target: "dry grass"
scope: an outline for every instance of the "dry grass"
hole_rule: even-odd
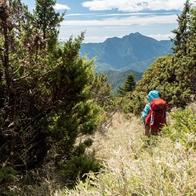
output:
[[[173,142],[169,139],[165,137],[153,137],[148,140],[143,135],[143,127],[139,118],[133,117],[127,119],[121,113],[116,113],[112,121],[112,125],[106,128],[104,134],[99,132],[95,135],[93,147],[90,149],[96,151],[96,157],[104,162],[105,169],[98,174],[89,173],[86,183],[79,182],[75,190],[70,190],[66,189],[54,195],[59,196],[67,196],[65,195],[82,196],[140,196],[138,195],[147,196],[173,196],[196,195],[196,178],[195,174],[196,168],[196,154],[194,149],[189,149],[188,151],[178,142]]]

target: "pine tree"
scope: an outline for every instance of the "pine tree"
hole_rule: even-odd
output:
[[[108,110],[112,105],[111,85],[108,82],[108,77],[102,73],[102,74],[95,73],[93,79],[92,83],[90,87],[91,97],[93,100],[95,102],[103,108],[103,109]]]
[[[196,59],[196,7],[193,7],[191,10],[190,28],[190,35],[188,44],[189,52],[189,56],[187,56],[187,69],[188,75],[186,79],[189,81],[189,85],[191,89],[192,95],[195,95],[196,93]]]
[[[128,92],[132,92],[134,89],[136,85],[135,76],[134,77],[133,73],[129,73],[128,75],[127,73],[126,79],[123,85],[118,87],[117,92],[119,94],[117,95],[122,97],[125,96]]]
[[[33,19],[34,26],[36,27],[37,32],[41,33],[43,40],[47,40],[48,45],[49,43],[49,47],[53,47],[53,46],[57,41],[58,36],[59,32],[58,29],[60,26],[60,22],[62,22],[65,14],[65,11],[61,16],[60,14],[55,12],[54,7],[55,3],[56,5],[56,0],[36,0],[36,6],[33,15],[34,16]]]
[[[171,89],[173,92],[172,100],[171,103],[179,107],[184,107],[191,101],[190,97],[191,95],[191,91],[188,73],[190,70],[190,53],[189,42],[191,34],[190,28],[191,10],[191,5],[189,1],[190,0],[187,0],[184,5],[184,8],[181,14],[179,15],[177,20],[178,24],[178,28],[172,31],[175,35],[175,36],[172,40],[174,43],[173,52],[174,50],[174,55],[172,60],[173,60],[170,68],[169,69],[172,80],[170,84]]]
[[[177,20],[178,24],[178,28],[173,30],[172,32],[173,32],[175,36],[172,40],[174,44],[173,49],[173,53],[174,51],[175,56],[174,61],[175,59],[175,58],[179,58],[187,54],[187,45],[188,39],[190,35],[189,25],[190,19],[191,4],[190,4],[189,0],[186,0],[182,13],[179,15],[178,16]]]

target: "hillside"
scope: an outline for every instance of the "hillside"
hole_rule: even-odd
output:
[[[87,196],[100,196],[104,195],[108,196],[117,195],[152,195],[156,196],[165,195],[195,195],[196,177],[195,178],[196,160],[196,153],[193,146],[187,151],[186,145],[179,141],[174,142],[167,137],[153,137],[148,140],[143,135],[143,127],[139,118],[134,116],[127,118],[120,113],[116,113],[113,117],[111,122],[104,129],[95,135],[95,140],[92,151],[95,153],[98,159],[104,162],[105,169],[97,175],[93,174],[89,174],[89,178],[86,183],[79,182],[78,186],[73,190],[66,189],[59,193],[58,196],[69,196],[67,195],[80,196],[84,195]],[[189,135],[189,142],[193,141],[196,139],[194,135]]]
[[[138,33],[132,33],[121,38],[114,37],[106,39],[103,43],[83,43],[80,50],[81,56],[88,55],[89,59],[96,57],[97,58],[96,65],[97,66],[96,71],[111,70],[133,70],[141,73],[145,72],[150,65],[159,57],[172,52],[171,47],[173,43],[169,40],[158,41],[152,38],[143,35],[137,32]]]

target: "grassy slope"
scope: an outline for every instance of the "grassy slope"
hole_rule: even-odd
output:
[[[59,196],[61,195],[86,196],[110,196],[149,195],[157,196],[164,195],[196,195],[196,177],[195,173],[196,165],[196,153],[192,148],[187,152],[183,146],[179,143],[174,143],[165,137],[161,137],[151,138],[148,146],[148,143],[143,135],[143,126],[142,126],[139,118],[133,117],[127,120],[122,114],[118,113],[113,118],[111,126],[106,127],[104,134],[100,132],[96,134],[93,148],[96,152],[96,157],[104,161],[105,169],[96,176],[92,174],[89,174],[89,178],[86,183],[79,182],[79,183],[75,190],[65,190],[62,192],[55,194]]]

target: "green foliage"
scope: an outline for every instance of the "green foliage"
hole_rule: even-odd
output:
[[[86,148],[91,146],[93,142],[93,140],[89,138],[90,139],[83,140],[85,141],[79,144],[79,145],[75,147],[73,153],[72,152],[73,156],[78,156],[84,154],[85,154],[85,152]]]
[[[126,77],[130,72],[133,73],[135,80],[138,81],[142,78],[142,74],[144,73],[140,73],[132,70],[125,71],[121,71],[110,70],[102,72],[108,77],[108,81],[111,86],[113,93],[115,96],[117,93],[117,88],[125,83]]]
[[[137,84],[135,91],[143,97],[144,92],[147,95],[150,90],[158,90],[163,98],[165,99],[171,108],[175,106],[185,108],[187,104],[191,102],[195,96],[196,89],[195,80],[195,74],[196,70],[195,65],[195,42],[195,27],[196,27],[194,19],[195,17],[195,8],[191,8],[189,1],[187,0],[184,6],[182,14],[178,15],[177,21],[179,25],[177,29],[173,30],[175,36],[172,40],[174,44],[173,49],[174,54],[173,56],[169,54],[165,56],[158,58],[147,70],[143,75],[141,80]],[[130,106],[130,111],[137,110],[141,107],[135,107],[136,100],[131,100],[133,103],[133,107]],[[135,98],[137,99],[137,95]],[[139,111],[136,112],[139,113]]]
[[[10,196],[14,196],[15,194],[14,190],[10,188],[9,184],[13,184],[17,182],[17,171],[15,171],[12,167],[8,166],[4,167],[3,166],[0,170],[0,187],[1,195]]]
[[[66,165],[67,161],[74,155],[75,143],[79,137],[86,137],[95,133],[101,120],[102,104],[93,98],[91,89],[94,78],[94,71],[92,67],[94,60],[88,60],[84,57],[81,58],[79,52],[81,44],[84,38],[84,33],[74,39],[72,37],[61,46],[57,40],[58,33],[57,28],[64,17],[55,12],[53,7],[56,2],[55,0],[45,1],[37,0],[35,9],[32,14],[21,4],[19,0],[11,1],[10,7],[0,5],[0,9],[2,9],[2,21],[0,31],[0,47],[5,48],[5,52],[0,53],[1,60],[0,67],[2,76],[0,88],[1,92],[0,123],[0,153],[4,155],[0,157],[0,164],[6,168],[9,166],[18,172],[19,177],[31,170],[44,167],[47,162],[51,162],[55,165],[60,162]],[[110,92],[110,88],[103,79],[104,82],[96,88],[97,92],[104,86],[106,91],[103,91],[102,98]],[[93,143],[89,141],[82,147],[78,156],[85,157],[85,150]]]
[[[172,32],[176,35],[175,36],[172,40],[174,43],[174,45],[172,49],[174,50],[174,54],[176,58],[180,58],[186,55],[187,55],[188,50],[187,46],[188,39],[191,33],[189,29],[190,21],[190,16],[191,6],[189,0],[186,0],[182,13],[179,15],[178,16],[177,20],[178,24],[178,28],[173,30]],[[179,60],[177,59],[176,59],[177,62]],[[173,59],[175,60],[175,58]]]
[[[132,113],[136,115],[140,115],[142,110],[143,110],[143,108],[145,104],[145,100],[146,94],[139,93],[135,91],[134,91],[130,93],[129,93],[124,97],[123,98],[122,104],[123,106],[123,112],[128,113]]]
[[[175,55],[171,56],[170,54],[158,58],[148,69],[143,75],[141,80],[137,84],[135,91],[139,94],[146,93],[146,96],[150,90],[158,90],[163,98],[165,99],[171,108],[175,106],[185,108],[188,103],[190,103],[195,95],[196,90],[195,85],[195,73],[194,38],[194,14],[191,15],[189,1],[186,1],[182,14],[178,16],[178,20],[179,27],[172,32],[176,35],[172,40],[174,43],[173,50]],[[191,12],[194,13],[194,11]]]
[[[149,68],[144,74],[142,78],[137,84],[136,91],[139,92],[145,92],[146,94],[147,95],[150,90],[154,90],[155,89],[160,91],[161,96],[168,100],[168,101],[172,99],[170,96],[171,90],[170,88],[173,83],[171,76],[170,68],[172,60],[170,53],[169,55],[161,57],[158,58]]]
[[[142,110],[146,103],[146,97],[150,90],[158,90],[163,98],[167,100],[168,103],[172,99],[173,91],[171,91],[170,80],[170,74],[169,76],[170,71],[170,67],[172,60],[170,53],[169,55],[161,57],[158,58],[149,68],[143,75],[141,80],[139,80],[136,84],[136,86],[133,92],[124,97],[124,101],[125,111],[128,112],[132,112],[137,115],[140,115]]]
[[[195,149],[196,149],[196,139],[195,141],[196,135],[196,115],[194,110],[190,108],[183,109],[185,110],[180,109],[171,115],[173,123],[172,122],[172,126],[169,126],[164,129],[163,130],[162,134],[168,137],[174,141],[178,143],[178,142],[182,144],[183,144],[186,149],[186,150]]]
[[[114,105],[113,103],[112,90],[111,86],[108,81],[108,77],[104,74],[103,73],[101,74],[95,73],[89,91],[91,92],[90,94],[93,101],[94,102],[100,106],[106,111],[112,110]]]
[[[102,168],[102,164],[94,157],[93,153],[89,154],[86,153],[86,148],[90,147],[92,145],[93,141],[93,140],[89,138],[90,139],[86,139],[82,142],[81,142],[73,148],[73,151],[71,157],[65,162],[59,162],[58,165],[58,174],[59,176],[69,188],[73,188],[74,187],[76,182],[79,180],[85,181],[86,177],[87,178],[86,174],[90,172],[100,172],[98,171]]]
[[[98,105],[94,104],[90,101],[85,103],[83,102],[76,106],[75,110],[78,112],[78,115],[77,119],[80,127],[79,129],[79,133],[82,134],[93,134],[95,131],[99,123],[100,119],[98,118],[100,114],[101,110],[101,109]],[[76,112],[75,113],[76,115]]]
[[[17,172],[11,167],[4,167],[0,169],[0,183],[3,183],[3,181],[8,183],[10,182],[14,182],[16,179]]]
[[[92,140],[88,139],[89,135],[94,134],[106,112],[111,112],[115,106],[114,100],[111,94],[111,87],[108,83],[108,78],[103,74],[95,74],[93,69],[94,59],[89,60],[85,57],[80,58],[80,49],[84,37],[84,33],[74,39],[72,37],[62,45],[57,41],[58,33],[57,28],[63,19],[64,14],[61,16],[54,11],[55,0],[45,1],[37,0],[35,9],[32,15],[28,10],[19,0],[10,1],[10,7],[0,4],[1,13],[0,34],[0,48],[5,49],[0,54],[0,90],[1,94],[0,115],[0,153],[4,156],[0,156],[0,163],[3,167],[0,171],[0,180],[2,184],[12,182],[17,177],[15,171],[19,177],[31,170],[44,167],[47,162],[59,167],[60,175],[73,186],[72,179],[75,183],[77,178],[85,179],[84,174],[90,171],[98,172],[101,166],[92,155],[86,155],[86,149],[92,144]],[[194,83],[195,75],[195,44],[194,40],[195,24],[192,17],[190,32],[186,28],[189,24],[182,25],[184,34],[179,38],[182,32],[176,31],[174,57],[169,55],[158,58],[145,73],[134,89],[135,83],[133,75],[128,75],[123,88],[127,94],[119,101],[125,113],[129,112],[139,115],[145,103],[145,97],[150,90],[157,89],[171,106],[185,106],[190,100],[190,95],[195,95],[195,87]],[[194,143],[191,139],[195,129],[194,121],[195,115],[189,111],[186,113],[178,113],[173,117],[177,119],[177,124],[174,124],[174,128],[178,133],[171,134],[173,139],[182,141],[187,149],[195,148]],[[188,6],[183,13],[183,17],[179,18],[179,24],[189,21],[185,16],[189,13]],[[79,138],[85,139],[82,143],[76,144]],[[191,15],[195,17],[194,10]],[[110,48],[110,44],[104,46]]]
[[[117,91],[118,95],[119,96],[121,97],[125,96],[128,92],[132,92],[134,89],[136,85],[135,77],[134,77],[133,73],[129,73],[126,77],[126,79],[123,85],[118,87]]]
[[[171,90],[173,91],[173,95],[171,100],[171,104],[176,106],[179,107],[184,107],[189,103],[191,102],[191,96],[194,92],[192,86],[193,81],[193,77],[192,75],[195,71],[195,69],[193,65],[194,60],[195,59],[190,57],[190,51],[191,51],[189,43],[190,41],[192,42],[191,38],[193,34],[193,32],[190,28],[191,14],[191,5],[189,1],[190,0],[187,0],[184,5],[184,8],[181,14],[179,15],[177,20],[178,24],[178,28],[173,31],[175,35],[175,37],[171,40],[175,43],[173,48],[174,54],[171,65],[170,70],[173,82],[171,85]]]
[[[130,119],[122,121],[122,114],[117,114],[115,120],[119,122],[121,118],[121,124],[117,128],[115,124],[109,128],[107,142],[105,136],[96,138],[97,140],[97,145],[95,148],[101,145],[105,145],[105,148],[99,149],[98,155],[101,159],[104,155],[105,164],[103,169],[97,176],[92,173],[88,174],[88,178],[85,182],[79,181],[76,187],[72,190],[66,188],[61,192],[65,195],[83,195],[87,196],[96,195],[156,195],[195,195],[196,191],[195,190],[196,179],[195,172],[196,159],[195,158],[196,152],[194,148],[186,148],[178,139],[175,141],[163,135],[156,137],[145,138],[141,136],[141,131],[143,128],[142,124],[138,124],[140,119],[134,117]],[[189,138],[190,139],[195,140],[196,136]],[[172,120],[171,125],[174,124]]]
[[[44,40],[48,39],[47,40],[48,45],[51,50],[57,42],[58,30],[57,30],[63,20],[65,13],[65,11],[61,16],[60,14],[55,12],[54,5],[56,4],[56,0],[49,0],[51,1],[45,0],[36,0],[36,6],[33,15],[34,16],[33,19],[34,26],[36,27],[36,31],[40,31],[38,32],[42,33],[43,39]]]
[[[84,180],[88,177],[85,174],[89,173],[91,171],[96,173],[97,172],[102,168],[102,166],[92,155],[88,155],[82,154],[78,156],[72,156],[70,160],[65,164],[63,163],[59,163],[59,176],[61,176],[62,180],[66,181],[68,185],[69,188],[73,188],[74,187],[77,180],[86,181]]]

